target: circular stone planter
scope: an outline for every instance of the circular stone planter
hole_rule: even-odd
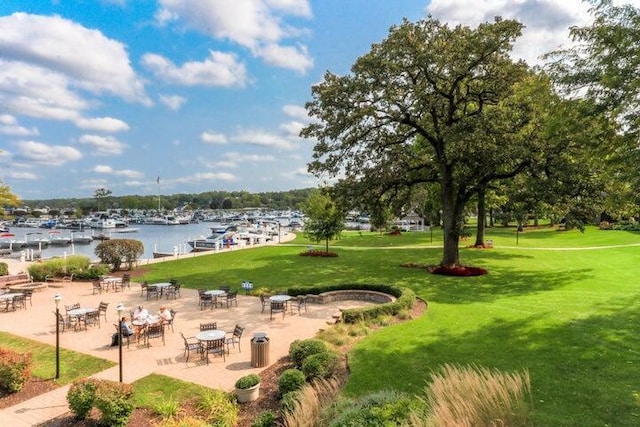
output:
[[[259,383],[254,386],[247,389],[242,389],[236,388],[235,391],[236,396],[239,403],[244,403],[254,401],[258,399],[259,395],[259,391],[260,383]]]

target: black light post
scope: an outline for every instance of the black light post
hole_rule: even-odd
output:
[[[118,324],[119,326],[118,331],[119,353],[119,382],[123,383],[123,364],[122,343],[123,338],[122,333],[123,322],[122,319],[122,314],[124,310],[124,306],[121,302],[117,307],[118,319]]]
[[[56,365],[55,380],[59,379],[60,373],[60,343],[59,339],[60,335],[60,324],[59,320],[60,316],[59,311],[59,305],[62,298],[61,294],[56,294],[54,298],[56,309]]]

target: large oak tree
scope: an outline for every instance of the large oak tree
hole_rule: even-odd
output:
[[[339,76],[327,71],[322,82],[312,88],[313,100],[306,105],[309,115],[318,120],[301,131],[302,136],[316,139],[314,158],[308,169],[319,177],[327,174],[340,180],[336,187],[369,201],[374,195],[382,200],[409,199],[413,190],[431,183],[439,184],[444,231],[444,245],[441,265],[459,265],[458,243],[467,203],[482,187],[495,180],[511,178],[521,172],[536,158],[538,139],[527,134],[536,106],[538,93],[551,89],[524,64],[508,57],[514,41],[521,33],[522,25],[516,21],[500,19],[471,28],[463,26],[450,27],[431,18],[414,23],[406,21],[391,28],[388,37],[355,62],[349,75]]]

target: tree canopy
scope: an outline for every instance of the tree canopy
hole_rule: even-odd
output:
[[[329,244],[329,240],[339,236],[344,227],[345,214],[326,191],[319,190],[311,194],[303,210],[305,216],[305,223],[304,230],[306,235],[312,240],[319,242],[325,240],[326,252],[328,252]]]
[[[541,151],[536,134],[539,130],[535,125],[536,115],[541,109],[540,102],[551,89],[548,81],[532,72],[525,63],[512,60],[509,55],[513,42],[521,35],[522,26],[519,22],[497,18],[491,23],[484,23],[473,29],[465,26],[450,27],[430,17],[414,24],[405,20],[401,25],[392,27],[388,37],[355,62],[349,75],[341,76],[326,72],[323,82],[312,88],[313,100],[306,105],[309,114],[318,120],[302,130],[302,136],[316,139],[313,158],[308,170],[318,176],[328,175],[339,180],[336,189],[350,192],[353,197],[370,201],[374,196],[391,204],[395,200],[409,200],[413,192],[429,183],[439,184],[445,241],[441,265],[459,265],[458,239],[462,228],[466,204],[482,187],[495,180],[511,178],[525,170]]]

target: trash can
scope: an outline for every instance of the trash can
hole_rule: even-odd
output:
[[[266,335],[266,333],[260,332],[254,334],[254,336],[251,340],[251,367],[266,367],[269,363],[269,339]]]

